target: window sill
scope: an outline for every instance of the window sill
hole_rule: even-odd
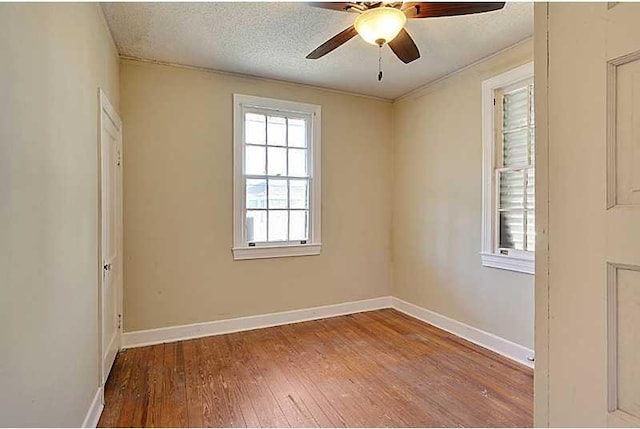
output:
[[[232,251],[234,260],[261,259],[270,258],[305,256],[320,255],[322,245],[319,243],[317,244],[283,245],[277,246],[267,246],[245,247],[233,248]]]
[[[486,267],[496,268],[529,274],[535,274],[535,259],[523,258],[521,257],[509,256],[491,253],[481,253],[482,265]]]

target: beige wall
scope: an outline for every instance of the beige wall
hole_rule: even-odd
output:
[[[125,330],[129,331],[208,321],[339,303],[388,295],[390,290],[391,148],[391,103],[302,86],[147,63],[125,61],[121,64],[122,114],[124,125],[124,297]],[[322,254],[318,256],[241,261],[232,260],[232,93],[240,93],[322,105],[323,235]]]
[[[481,84],[483,80],[533,60],[533,44],[530,40],[394,103],[393,110],[394,183],[393,190],[393,295],[397,297],[533,349],[534,276],[504,270],[482,267],[480,257],[481,231],[481,185],[482,155]]]
[[[117,54],[99,6],[94,4],[0,4],[0,100],[0,426],[80,426],[99,385],[98,356],[98,157],[98,87],[102,87],[117,107],[119,94]]]

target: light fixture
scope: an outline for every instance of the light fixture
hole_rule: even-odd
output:
[[[364,40],[369,43],[374,45],[381,46],[392,41],[405,26],[407,19],[404,13],[400,10],[395,8],[383,6],[367,10],[359,15],[355,22],[355,29]]]

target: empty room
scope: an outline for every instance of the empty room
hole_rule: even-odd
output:
[[[0,427],[639,427],[640,420],[640,4],[628,2],[557,3],[553,2],[227,2],[0,3]]]

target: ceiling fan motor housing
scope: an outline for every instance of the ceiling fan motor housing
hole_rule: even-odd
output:
[[[361,37],[367,42],[374,45],[380,46],[393,40],[404,27],[406,23],[407,19],[406,15],[400,10],[392,7],[383,6],[368,10],[359,15],[354,24],[356,30]]]

